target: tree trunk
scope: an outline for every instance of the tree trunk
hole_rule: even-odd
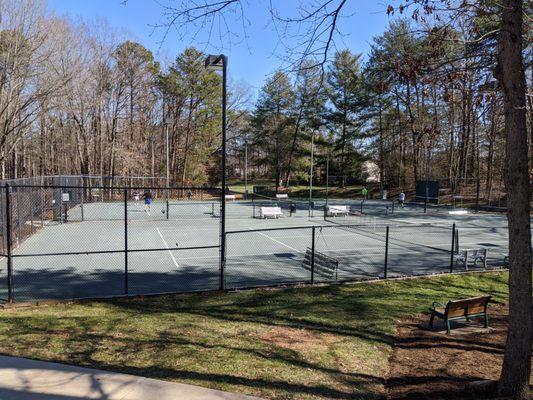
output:
[[[502,23],[498,46],[498,61],[496,76],[503,91],[504,99],[505,130],[507,143],[506,156],[506,181],[508,201],[509,249],[509,325],[502,370],[499,382],[499,390],[502,395],[509,396],[520,400],[529,398],[529,383],[531,368],[532,338],[532,290],[531,257],[530,194],[528,171],[528,156],[525,93],[525,75],[522,54],[523,47],[522,36],[523,17],[522,0],[502,0]]]

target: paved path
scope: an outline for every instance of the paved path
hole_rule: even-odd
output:
[[[0,400],[75,400],[87,399],[110,400],[247,400],[259,400],[255,397],[246,396],[184,384],[168,382],[140,377],[54,363],[31,360],[21,358],[0,356]]]

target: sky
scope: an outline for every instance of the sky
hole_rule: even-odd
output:
[[[245,24],[247,40],[243,40],[244,36],[240,20],[230,15],[229,23],[236,28],[232,30],[236,35],[231,45],[222,47],[218,40],[212,40],[207,45],[206,34],[194,37],[190,35],[181,38],[177,30],[171,29],[165,38],[165,29],[154,27],[164,21],[164,11],[160,5],[166,3],[178,4],[183,0],[129,0],[124,4],[124,0],[48,0],[49,9],[58,15],[66,15],[75,19],[80,18],[88,22],[105,20],[111,28],[127,34],[132,40],[137,41],[153,52],[157,59],[168,63],[187,47],[192,45],[208,53],[219,53],[223,51],[228,57],[228,72],[230,80],[237,82],[243,82],[257,91],[271,72],[283,65],[279,57],[285,53],[280,45],[277,34],[271,22],[268,5],[269,0],[244,0]],[[343,37],[337,37],[337,47],[349,48],[352,52],[367,54],[373,37],[382,34],[388,24],[389,19],[385,12],[386,4],[379,1],[363,0],[351,0],[345,13],[346,17],[340,21],[339,27]],[[313,0],[272,0],[277,11],[284,15],[293,15],[297,3]]]

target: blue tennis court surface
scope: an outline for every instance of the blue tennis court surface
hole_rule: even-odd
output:
[[[112,296],[124,294],[126,286],[129,294],[138,294],[218,289],[220,281],[220,244],[219,204],[211,200],[177,204],[156,202],[146,211],[142,202],[128,202],[127,245],[127,275],[126,270],[124,203],[92,203],[70,209],[65,222],[49,223],[37,228],[35,233],[17,245],[13,252],[14,301]],[[449,272],[451,262],[452,224],[457,224],[460,249],[481,247],[489,249],[489,267],[502,266],[508,245],[505,215],[485,214],[451,215],[445,211],[424,214],[417,208],[389,210],[390,203],[368,202],[364,214],[324,219],[318,203],[310,216],[304,205],[297,205],[292,216],[284,210],[285,217],[277,219],[254,219],[254,204],[238,202],[228,202],[227,213],[226,259],[224,281],[226,289],[305,282],[310,281],[310,273],[302,265],[307,248],[313,247],[313,229],[315,250],[338,260],[338,280],[351,280],[378,278],[384,275],[386,225],[389,225],[388,277]],[[6,259],[1,264],[1,297],[6,299]],[[317,274],[316,281],[329,280]],[[331,200],[330,204],[347,202]]]

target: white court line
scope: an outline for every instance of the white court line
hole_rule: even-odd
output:
[[[162,240],[170,255],[176,267],[179,268],[179,266],[174,256],[170,250],[168,245],[162,234],[159,229],[160,228],[156,228]]]
[[[271,237],[261,232],[255,232],[271,240],[288,248],[299,253],[303,253],[302,252],[286,244]],[[249,230],[254,230],[251,228],[249,228]]]

